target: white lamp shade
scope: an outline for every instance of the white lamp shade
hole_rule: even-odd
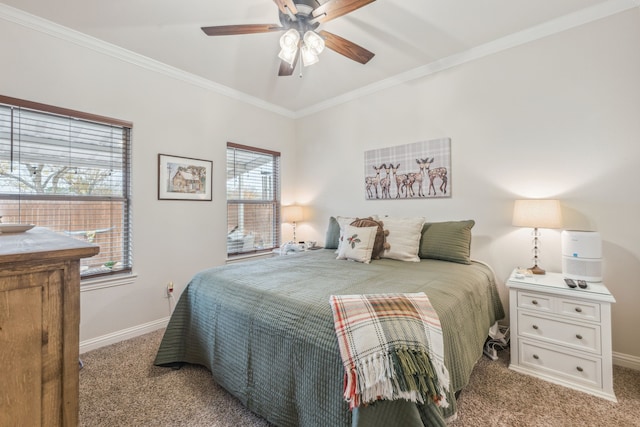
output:
[[[293,223],[297,222],[302,221],[303,217],[303,211],[302,206],[292,205],[290,206],[285,206],[282,210],[283,222],[288,223]]]
[[[556,229],[562,227],[562,220],[561,209],[559,200],[543,199],[528,199],[526,200],[516,200],[514,205],[513,220],[512,224],[519,227],[542,228]]]

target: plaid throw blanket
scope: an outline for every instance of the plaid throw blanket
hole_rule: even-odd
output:
[[[449,407],[444,393],[449,387],[449,375],[444,363],[444,351],[441,327],[438,316],[424,292],[403,294],[335,295],[330,296],[335,328],[345,372],[344,396],[351,409],[381,399],[395,400],[402,399],[423,404],[430,398],[439,406]]]

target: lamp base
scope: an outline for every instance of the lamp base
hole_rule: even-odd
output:
[[[531,274],[542,275],[546,274],[546,272],[545,270],[541,268],[540,268],[537,264],[530,268],[528,269],[533,273]]]

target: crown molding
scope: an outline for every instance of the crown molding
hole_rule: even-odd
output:
[[[121,60],[140,67],[214,92],[290,118],[294,118],[294,112],[250,95],[185,71],[104,41],[33,15],[18,9],[0,3],[0,18],[34,30]]]
[[[296,111],[292,111],[223,85],[187,72],[82,33],[0,3],[0,18],[119,59],[129,63],[202,88],[293,119],[301,118],[374,93],[494,54],[515,47],[553,35],[631,9],[640,7],[640,0],[609,0],[527,29],[410,70],[330,99]]]

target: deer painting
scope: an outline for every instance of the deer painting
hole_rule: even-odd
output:
[[[451,138],[446,138],[437,139],[366,151],[365,156],[365,184],[366,188],[365,199],[375,200],[410,199],[418,199],[422,200],[431,198],[450,197],[451,189]],[[371,173],[372,166],[376,174]]]

